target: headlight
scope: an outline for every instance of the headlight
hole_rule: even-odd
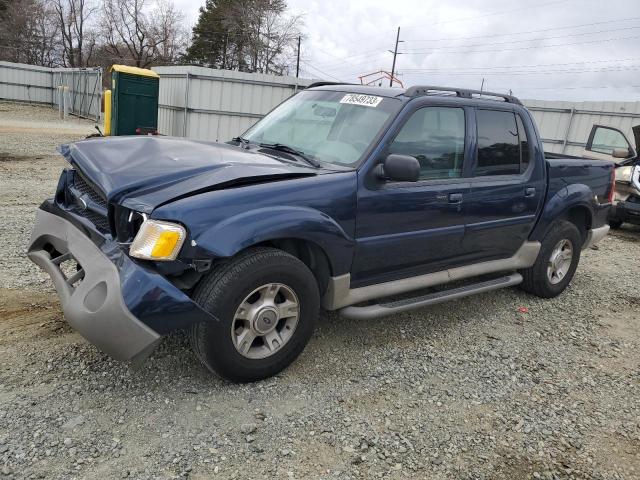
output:
[[[181,225],[162,221],[148,219],[143,222],[130,247],[130,255],[137,258],[150,260],[163,261],[174,260],[177,256],[181,248],[186,237],[186,231]]]

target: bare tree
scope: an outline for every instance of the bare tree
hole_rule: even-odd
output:
[[[96,37],[94,33],[89,31],[89,22],[92,16],[98,9],[97,5],[91,0],[51,0],[56,16],[60,33],[60,41],[62,49],[62,65],[70,67],[83,67],[88,65],[91,61],[92,54],[96,44]]]
[[[151,24],[152,34],[155,39],[154,63],[159,64],[172,64],[179,60],[186,50],[189,40],[188,32],[184,25],[184,15],[176,9],[174,4],[170,1],[166,0],[158,0],[157,8],[152,11],[151,16]]]
[[[53,66],[57,63],[56,56],[57,24],[53,21],[51,8],[42,0],[14,0],[7,3],[0,16],[0,59],[9,61],[47,66]]]
[[[168,0],[160,0],[152,7],[147,0],[105,0],[103,12],[103,34],[107,51],[114,59],[134,64],[139,67],[147,67],[153,64],[174,62],[185,47],[186,33],[182,25],[183,15],[176,10],[172,2]]]

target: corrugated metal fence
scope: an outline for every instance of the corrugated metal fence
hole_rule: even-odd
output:
[[[60,100],[59,87],[63,87],[63,91],[67,99],[69,112],[75,115],[98,120],[101,114],[102,68],[51,68],[0,61],[0,99],[33,103],[48,104],[57,108]]]
[[[591,128],[595,124],[600,124],[620,129],[634,145],[632,126],[640,124],[640,102],[576,102],[525,100],[523,102],[531,112],[534,117],[540,131],[546,151],[580,156],[586,144]]]
[[[196,139],[224,141],[240,134],[273,108],[298,90],[311,84],[312,80],[270,75],[211,69],[193,66],[153,67],[160,76],[159,111],[159,133]],[[593,124],[601,124],[618,128],[633,142],[632,126],[640,124],[640,102],[570,102],[523,100],[536,120],[547,151],[577,155],[581,154]],[[102,69],[55,69],[0,61],[0,99],[47,104],[57,107],[59,101],[58,86],[65,86],[70,113],[96,119],[100,118],[102,88]]]
[[[293,77],[248,73],[191,66],[153,67],[160,77],[158,129],[160,133],[175,136],[184,136],[194,139],[224,141],[240,134],[282,101],[292,95],[299,89],[309,85],[313,81]]]

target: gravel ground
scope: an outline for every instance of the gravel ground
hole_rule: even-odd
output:
[[[53,191],[62,162],[52,155],[54,145],[83,136],[80,132],[44,133],[35,129],[7,135],[13,118],[34,117],[37,109],[0,104],[0,205],[3,220],[0,241],[6,251],[0,262],[0,478],[149,478],[266,478],[515,479],[640,479],[640,279],[640,228],[627,227],[607,237],[597,250],[585,251],[574,281],[563,295],[553,300],[538,299],[513,288],[374,321],[348,321],[332,314],[324,315],[308,347],[293,366],[273,379],[249,385],[233,385],[211,376],[198,364],[181,333],[167,338],[149,360],[137,369],[111,360],[72,331],[64,321],[50,283],[23,256],[35,207]]]

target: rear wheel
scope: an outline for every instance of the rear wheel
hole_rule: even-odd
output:
[[[574,275],[579,262],[582,243],[582,238],[578,229],[573,223],[566,221],[558,221],[552,225],[542,241],[541,249],[534,265],[522,271],[523,281],[521,288],[528,292],[544,298],[549,298],[557,296],[567,287]]]
[[[218,320],[197,324],[191,328],[190,339],[192,347],[199,358],[208,369],[231,381],[238,382],[256,381],[276,374],[293,362],[302,351],[311,336],[319,313],[320,297],[315,277],[305,264],[288,253],[273,248],[256,248],[248,251],[222,265],[201,281],[194,294],[194,300]]]

